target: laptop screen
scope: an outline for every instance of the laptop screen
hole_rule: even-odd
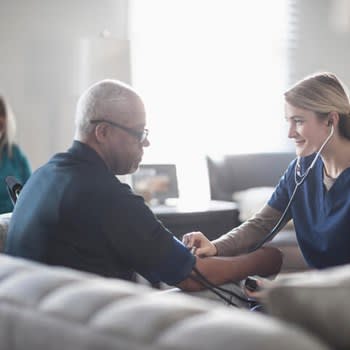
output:
[[[145,201],[152,205],[165,204],[167,199],[172,198],[179,198],[177,177],[175,164],[141,164],[136,172],[132,176],[132,185],[135,192],[145,198]]]

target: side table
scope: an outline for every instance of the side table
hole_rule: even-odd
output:
[[[174,235],[180,239],[185,233],[193,231],[200,231],[208,237],[208,239],[212,240],[227,232],[234,227],[238,225],[239,221],[238,216],[238,211],[236,203],[227,201],[215,201],[213,200],[206,203],[179,203],[173,206],[159,205],[151,208],[156,216]]]

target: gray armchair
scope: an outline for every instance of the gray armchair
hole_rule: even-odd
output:
[[[279,153],[260,153],[232,155],[226,155],[219,159],[207,155],[207,163],[211,195],[211,199],[216,200],[232,200],[232,193],[254,187],[267,186],[276,186],[280,178],[283,174],[289,164],[295,157],[295,153]]]

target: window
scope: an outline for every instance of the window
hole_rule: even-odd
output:
[[[194,195],[194,190],[201,192],[199,179],[205,181],[204,155],[208,153],[237,153],[280,150],[284,150],[287,146],[283,108],[283,91],[286,86],[286,42],[288,26],[288,1],[272,0],[265,1],[257,0],[234,1],[226,0],[147,0],[133,0],[130,10],[130,21],[132,84],[143,96],[146,106],[151,145],[145,156],[145,162],[175,162],[178,166],[180,193],[183,186]]]

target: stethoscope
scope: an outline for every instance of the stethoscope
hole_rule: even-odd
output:
[[[300,157],[297,158],[297,162],[295,168],[294,175],[296,187],[299,187],[304,181],[315,164],[321,153],[328,142],[333,135],[334,133],[334,127],[332,123],[331,128],[331,130],[329,135],[326,139],[321,146],[319,150],[316,154],[312,162],[303,175],[301,173],[300,161]],[[299,181],[298,179],[299,176]]]
[[[268,241],[274,237],[278,232],[282,224],[293,201],[295,196],[298,189],[306,179],[313,168],[316,162],[320,156],[324,148],[334,134],[334,127],[331,123],[331,130],[328,136],[322,144],[310,165],[303,174],[301,174],[300,157],[298,157],[294,170],[294,174],[295,186],[293,192],[287,205],[282,215],[275,226],[272,229],[258,244],[248,251],[248,253],[252,252],[260,248]]]
[[[248,251],[248,253],[252,252],[262,247],[266,242],[274,237],[277,233],[286,216],[292,202],[298,189],[306,179],[314,166],[322,151],[334,133],[334,128],[331,124],[331,130],[329,135],[323,143],[318,151],[315,156],[312,162],[303,175],[301,174],[300,159],[298,156],[294,171],[295,183],[295,187],[288,203],[282,215],[277,223],[271,231],[266,235],[262,241],[257,244],[254,248]],[[231,301],[233,296],[245,302],[254,303],[254,300],[240,295],[235,292],[214,284],[207,279],[200,271],[194,267],[193,269],[196,275],[191,275],[190,277],[210,290],[230,305],[238,307],[238,305]],[[227,293],[228,297],[224,294]],[[259,304],[255,305],[259,307]]]

